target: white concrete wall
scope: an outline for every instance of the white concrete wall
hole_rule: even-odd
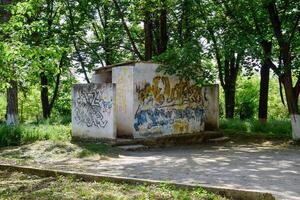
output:
[[[202,92],[202,96],[204,100],[203,100],[205,108],[205,130],[215,130],[219,129],[219,85],[213,85],[209,86],[206,86],[201,88]]]
[[[115,102],[115,85],[111,83],[103,84],[93,84],[77,84],[73,86],[72,93],[72,131],[73,137],[82,138],[92,138],[96,139],[101,138],[105,138],[116,139],[116,131]]]
[[[193,82],[185,81],[173,76],[164,75],[156,72],[157,64],[141,63],[137,63],[134,69],[134,79],[133,83],[134,87],[134,104],[133,109],[135,114],[134,119],[134,138],[153,137],[157,137],[166,135],[177,134],[192,133],[199,132],[204,130],[206,108],[208,108],[210,98],[206,97],[209,90],[205,90],[195,86]],[[215,101],[213,107],[217,104]],[[215,110],[209,115],[212,115]]]
[[[132,123],[134,119],[133,106],[134,102],[133,101],[133,70],[134,66],[122,66],[120,67],[116,67],[112,69],[112,82],[116,84],[116,105],[117,114],[116,112],[117,122],[117,135],[120,137],[132,137],[133,129],[133,123]]]
[[[100,73],[93,74],[91,82],[94,83],[112,83],[112,72],[110,71],[104,71]]]

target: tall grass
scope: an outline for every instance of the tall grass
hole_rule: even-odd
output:
[[[261,123],[257,120],[251,119],[253,120],[244,120],[244,121],[237,119],[230,120],[226,119],[222,119],[220,124],[220,128],[231,133],[241,134],[249,136],[260,136],[269,138],[286,139],[291,139],[292,137],[292,129],[290,120],[286,119],[282,120],[270,120],[266,123]]]
[[[13,127],[15,126],[0,125],[0,146],[20,145],[21,144],[33,142],[39,140],[50,140],[63,141],[67,141],[71,139],[71,129],[70,125],[62,125],[40,124],[36,124],[38,125],[30,124],[26,124]]]

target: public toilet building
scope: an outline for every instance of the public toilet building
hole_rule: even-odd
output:
[[[144,62],[129,62],[95,69],[91,84],[77,84],[73,86],[72,97],[72,127],[73,137],[84,138],[105,138],[116,139],[117,137],[124,138],[136,138],[159,137],[176,134],[199,133],[205,130],[215,130],[219,128],[219,89],[218,85],[206,86],[201,88],[197,86],[191,81],[181,79],[175,76],[166,75],[157,71],[159,64]]]

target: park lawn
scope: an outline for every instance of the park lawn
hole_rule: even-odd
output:
[[[105,199],[109,200],[120,199],[124,200],[129,199],[139,200],[154,199],[152,200],[160,199],[195,200],[217,200],[226,199],[222,197],[199,188],[195,190],[178,189],[171,186],[165,185],[156,186],[152,185],[147,186],[143,185],[137,185],[119,184],[107,182],[85,182],[73,178],[59,177],[41,178],[41,177],[14,172],[0,171],[0,199],[12,199],[16,200],[21,199],[41,199],[39,200],[48,199],[58,200],[71,199]]]

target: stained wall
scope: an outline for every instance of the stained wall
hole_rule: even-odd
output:
[[[134,91],[133,84],[133,72],[134,66],[120,66],[122,67],[117,67],[112,69],[112,82],[116,84],[116,109],[117,129],[117,133],[118,137],[132,137],[133,131],[133,123],[132,123],[134,119],[133,100],[133,95]]]
[[[116,139],[116,118],[115,113],[116,103],[115,96],[116,98],[115,84],[110,83],[106,83],[100,84],[90,83],[92,84],[79,84],[73,85],[72,92],[72,131],[73,137],[86,138],[105,138]]]
[[[134,70],[134,79],[133,83],[134,87],[134,95],[133,110],[134,114],[133,127],[133,134],[135,138],[156,137],[174,134],[197,133],[205,129],[206,120],[208,119],[208,125],[209,129],[218,129],[219,111],[218,86],[204,87],[202,88],[198,87],[191,81],[182,80],[175,76],[170,76],[155,72],[158,66],[159,65],[148,63],[136,63]]]

